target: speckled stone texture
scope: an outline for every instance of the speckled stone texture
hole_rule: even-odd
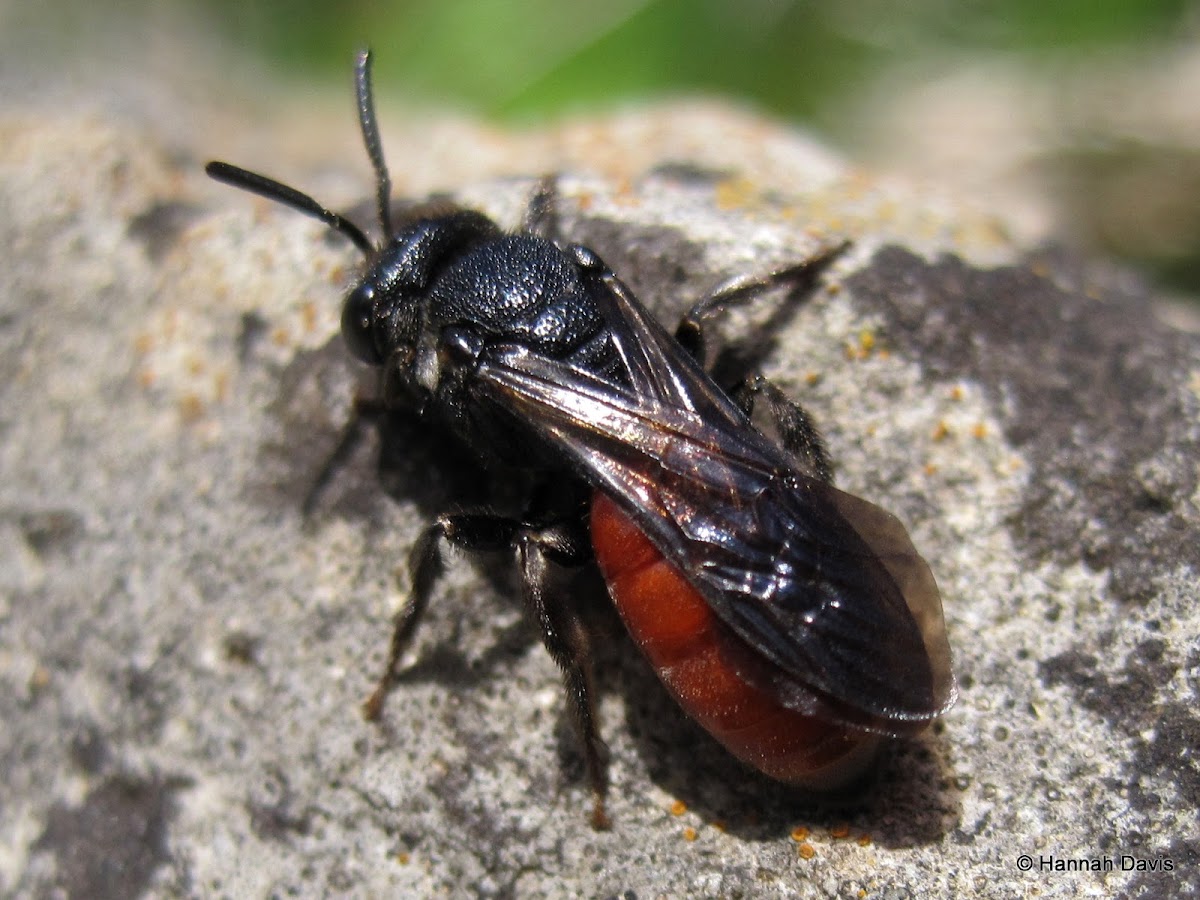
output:
[[[590,582],[599,634],[602,729],[610,750],[612,832],[592,832],[581,765],[555,669],[522,616],[507,559],[453,559],[381,725],[365,724],[358,711],[386,651],[390,614],[404,596],[406,552],[430,515],[478,494],[459,454],[400,420],[350,460],[307,522],[300,503],[334,445],[362,378],[336,336],[340,296],[360,263],[353,248],[298,215],[205,181],[200,166],[214,155],[261,167],[346,209],[370,193],[346,98],[346,115],[312,123],[313,134],[344,134],[337,146],[280,141],[269,117],[245,115],[243,138],[263,145],[247,160],[196,125],[186,140],[83,112],[0,116],[0,435],[0,760],[0,894],[24,896],[890,897],[1182,897],[1200,892],[1199,769],[1200,338],[1159,316],[1153,292],[1120,272],[1014,242],[978,196],[971,206],[926,187],[875,180],[783,127],[715,104],[659,107],[510,136],[457,120],[408,124],[382,113],[399,195],[421,196],[436,187],[515,226],[535,175],[561,169],[561,233],[595,248],[666,321],[724,277],[797,260],[848,237],[853,243],[816,295],[785,322],[765,367],[825,428],[841,485],[898,513],[937,572],[962,691],[959,705],[926,735],[889,746],[866,793],[833,804],[790,793],[744,770],[673,708]],[[725,337],[744,335],[770,306],[731,314]],[[1055,871],[1107,862],[1113,871]]]

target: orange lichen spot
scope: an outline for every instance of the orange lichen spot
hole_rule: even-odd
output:
[[[187,364],[188,373],[194,376],[198,376],[202,374],[205,368],[204,360],[194,356],[189,356]]]
[[[28,684],[31,691],[37,692],[45,688],[50,684],[51,676],[50,670],[39,664],[33,670],[29,677]]]
[[[802,826],[796,826],[791,831],[790,836],[793,841],[800,843],[806,840],[810,834],[809,828]]]
[[[925,475],[930,476],[934,475],[938,470],[938,466],[933,463],[927,463],[923,469]]]
[[[1011,232],[1005,223],[998,219],[987,218],[975,223],[975,232],[980,243],[1000,247],[1006,247],[1011,245],[1013,241]]]
[[[720,833],[727,833],[727,823],[723,820],[718,819],[711,822],[711,826]]]
[[[882,348],[877,348],[877,340],[874,332],[868,329],[862,329],[855,340],[847,342],[844,347],[844,352],[847,359],[854,360],[862,360],[867,358],[874,352],[882,352]]]
[[[864,847],[869,847],[872,843],[872,837],[868,834],[864,833],[857,838],[857,842],[859,846]]]
[[[849,838],[851,831],[849,824],[845,823],[839,823],[830,828],[830,833],[832,837],[839,840]]]
[[[689,826],[684,828],[682,833],[685,840],[689,842],[693,842],[698,839],[698,834],[695,828]]]
[[[814,386],[820,382],[822,378],[821,373],[813,371],[807,372],[804,377],[804,382],[810,386]]]
[[[675,800],[669,808],[670,814],[677,817],[686,813],[688,808],[686,803],[681,800]]]
[[[860,888],[855,895],[859,898],[864,898],[868,896],[868,891],[864,888]]]
[[[331,267],[328,276],[329,283],[336,285],[344,283],[346,279],[346,267],[339,264]]]
[[[154,338],[148,333],[143,332],[136,337],[134,341],[134,346],[135,352],[143,355],[151,351],[154,345]]]
[[[581,210],[590,210],[594,203],[594,195],[590,192],[582,192],[574,198],[576,206]]]
[[[826,289],[827,293],[831,296],[837,296],[843,291],[843,285],[839,282],[833,282],[828,285]]]
[[[931,437],[934,442],[939,442],[944,440],[951,435],[951,430],[945,421],[939,421],[932,432]]]
[[[271,338],[272,342],[278,346],[287,346],[290,342],[290,336],[288,330],[281,326],[276,328],[272,331]]]
[[[144,368],[139,371],[137,375],[137,380],[140,386],[144,389],[148,389],[153,386],[156,380],[156,376],[153,370],[149,368]]]
[[[973,437],[982,440],[988,436],[988,429],[986,423],[978,422],[973,427],[971,432]]]
[[[876,357],[881,360],[886,360],[890,358],[890,350],[885,347],[876,350]]]
[[[628,176],[620,178],[615,187],[614,196],[615,201],[624,205],[631,206],[636,206],[639,202],[638,198],[634,191],[633,184]]]
[[[816,855],[816,851],[811,844],[806,842],[800,844],[797,851],[799,856],[803,859],[810,860]]]
[[[962,387],[956,384],[950,391],[950,399],[956,402],[960,401],[964,398],[965,393]]]
[[[752,182],[744,178],[734,177],[722,181],[716,185],[714,200],[719,210],[726,211],[743,208],[750,205],[754,202],[757,192]]]
[[[1049,268],[1045,262],[1041,261],[1036,261],[1030,265],[1030,270],[1037,278],[1048,278],[1050,274]]]
[[[918,233],[922,238],[931,239],[938,237],[941,232],[940,224],[928,215],[921,215],[916,224],[916,228]]]
[[[317,310],[316,306],[312,301],[304,302],[301,310],[301,314],[304,332],[310,334],[315,330],[317,322]]]
[[[193,423],[202,418],[204,414],[204,404],[200,397],[194,393],[189,392],[180,399],[178,405],[179,414],[182,420],[186,422]]]
[[[397,853],[396,858],[397,862],[401,865],[408,865],[410,861],[410,854],[404,851]]]

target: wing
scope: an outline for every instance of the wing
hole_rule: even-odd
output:
[[[489,347],[474,374],[478,392],[517,416],[569,457],[590,482],[618,502],[667,558],[682,570],[720,618],[752,651],[772,662],[772,688],[785,705],[802,710],[812,706],[814,694],[845,707],[848,722],[883,721],[882,731],[901,731],[901,723],[928,721],[952,705],[955,692],[938,591],[929,570],[898,521],[885,511],[801,472],[793,458],[755,429],[741,411],[607,270],[597,275],[593,291],[611,327],[614,343],[630,375],[631,387],[620,386],[588,372],[519,347]]]

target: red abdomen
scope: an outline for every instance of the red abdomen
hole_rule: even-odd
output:
[[[601,572],[626,627],[671,694],[685,711],[740,760],[780,781],[817,789],[833,789],[856,777],[870,761],[879,742],[878,736],[786,709],[772,694],[741,679],[728,657],[728,646],[741,640],[719,620],[685,576],[654,547],[635,523],[606,496],[596,491],[591,512],[592,543]]]

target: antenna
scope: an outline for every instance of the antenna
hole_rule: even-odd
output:
[[[368,257],[372,256],[376,249],[361,229],[348,219],[323,207],[311,197],[293,188],[267,177],[224,162],[212,161],[205,166],[205,173],[215,180],[273,200],[319,220],[346,237]]]
[[[355,83],[360,125],[365,146],[375,173],[378,212],[384,244],[393,237],[390,210],[391,181],[384,158],[375,112],[372,85],[372,64],[370,48],[359,51],[355,67]]]

